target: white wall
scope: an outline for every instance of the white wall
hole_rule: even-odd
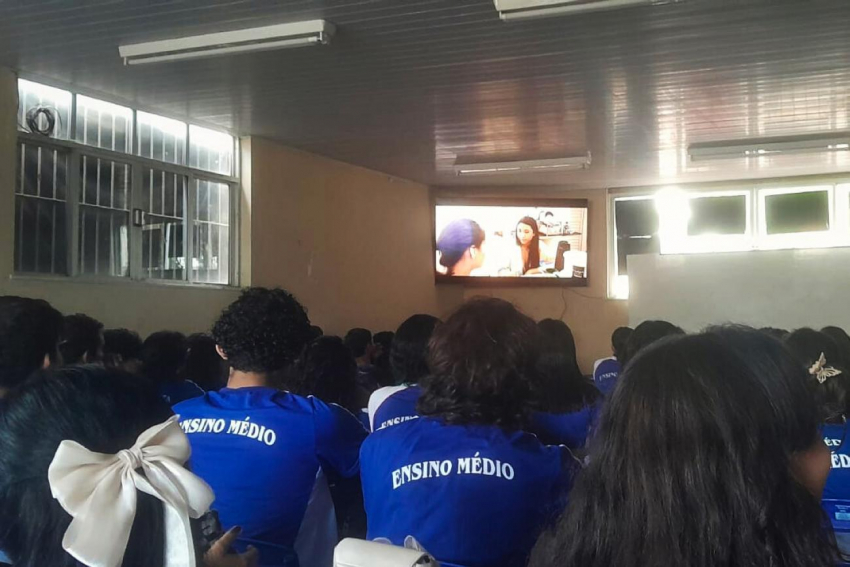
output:
[[[708,325],[731,322],[751,325],[757,327],[769,326],[790,329],[806,326],[818,328],[828,325],[835,325],[850,329],[850,248],[759,251],[717,254],[667,255],[639,255],[630,257],[628,266],[630,285],[629,319],[631,327],[647,319],[666,319],[690,331],[698,330]]]

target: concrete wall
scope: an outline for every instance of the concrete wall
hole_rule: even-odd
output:
[[[112,283],[86,283],[61,277],[45,278],[14,277],[14,191],[17,149],[16,132],[17,87],[15,74],[0,67],[0,295],[11,294],[46,299],[64,313],[84,312],[103,321],[107,327],[127,327],[144,334],[167,328],[187,332],[207,331],[222,308],[238,296],[238,289],[195,288],[187,286],[170,286],[119,281]]]
[[[380,173],[291,149],[267,140],[254,138],[251,142],[253,212],[252,251],[252,281],[254,285],[284,287],[296,295],[308,309],[312,321],[329,333],[340,334],[352,327],[361,326],[375,330],[393,330],[406,318],[415,313],[428,313],[443,316],[462,301],[463,289],[434,286],[429,190],[426,186],[397,179]]]

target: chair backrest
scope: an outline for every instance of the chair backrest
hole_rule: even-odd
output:
[[[334,556],[334,567],[438,567],[438,563],[425,552],[369,541],[360,540],[352,538],[346,538],[339,543],[335,549]]]
[[[833,526],[834,531],[838,533],[850,533],[850,500],[828,499],[822,500],[822,506],[826,512]]]

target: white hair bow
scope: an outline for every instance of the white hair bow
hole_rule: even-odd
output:
[[[830,366],[826,366],[827,362],[824,353],[821,353],[819,359],[809,368],[809,373],[817,379],[818,383],[822,384],[829,378],[843,374],[842,372]]]
[[[166,561],[168,565],[195,567],[195,555],[189,518],[198,518],[207,511],[214,498],[213,492],[206,483],[183,467],[191,453],[188,440],[179,425],[177,416],[173,416],[166,421],[143,432],[132,447],[112,455],[92,452],[74,441],[66,440],[61,443],[48,470],[48,477],[52,494],[73,519],[63,538],[62,547],[78,561],[90,567],[119,567],[122,563],[136,513],[137,489],[162,501],[166,510]]]

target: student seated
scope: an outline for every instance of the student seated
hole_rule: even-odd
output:
[[[181,378],[194,384],[205,391],[217,391],[226,385],[228,374],[228,368],[217,352],[215,341],[209,334],[197,333],[189,336],[186,341],[187,349],[185,363],[180,373]]]
[[[60,349],[63,359],[63,363],[67,365],[97,363],[103,361],[104,351],[104,337],[103,324],[96,320],[84,314],[75,314],[64,317],[64,326],[63,339],[60,345]]]
[[[527,430],[536,434],[542,442],[549,444],[562,444],[573,450],[583,449],[596,420],[601,394],[590,380],[583,376],[577,363],[575,342],[570,328],[562,320],[544,319],[538,325],[541,331],[540,344],[540,357],[538,362],[539,384],[534,400],[535,411],[532,415]]]
[[[626,357],[626,347],[633,330],[628,327],[619,327],[613,333],[611,339],[612,350],[613,356],[598,360],[594,363],[593,374],[593,380],[596,386],[603,395],[608,396],[613,390],[623,366],[622,362]]]
[[[612,397],[607,400],[592,447],[589,464],[570,493],[570,504],[554,530],[543,536],[535,548],[530,567],[568,567],[723,566],[822,567],[835,564],[838,558],[832,533],[825,524],[818,500],[829,470],[829,454],[819,434],[818,410],[806,387],[804,372],[780,343],[754,330],[727,336],[715,333],[671,338],[645,349],[630,362]]]
[[[368,522],[369,539],[384,538],[399,546],[410,535],[445,566],[488,567],[522,566],[541,528],[562,506],[578,463],[565,448],[544,446],[535,436],[521,431],[528,412],[535,383],[539,330],[534,322],[505,301],[489,298],[469,301],[434,331],[430,350],[431,373],[421,381],[422,391],[417,410],[422,417],[377,430],[364,442],[361,454],[361,471]]]
[[[839,350],[841,358],[840,357],[841,365],[845,368],[850,368],[850,335],[840,327],[834,326],[828,326],[821,329],[822,333],[832,338],[835,342]]]
[[[143,342],[138,333],[127,329],[109,329],[104,332],[104,364],[111,367],[120,369],[133,374],[141,373],[141,354]]]
[[[217,496],[215,506],[225,527],[242,526],[239,550],[247,543],[259,548],[262,566],[329,565],[337,539],[336,524],[324,471],[332,471],[345,479],[359,472],[359,449],[367,431],[347,410],[312,397],[306,398],[270,387],[276,375],[288,370],[311,338],[310,324],[304,309],[292,295],[279,289],[250,288],[224,311],[212,329],[220,354],[231,367],[228,387],[174,406],[192,446],[191,468],[212,486]]]
[[[31,374],[40,369],[62,364],[58,347],[63,329],[63,316],[46,302],[41,300],[11,296],[0,296],[0,398],[25,381]]]
[[[167,404],[140,380],[114,370],[92,366],[77,366],[39,374],[10,395],[0,420],[0,548],[6,549],[16,567],[76,567],[81,566],[152,567],[196,564],[202,567],[247,567],[254,563],[256,552],[240,557],[223,555],[229,541],[219,542],[203,561],[190,564],[208,548],[203,538],[192,539],[191,527],[207,509],[214,496],[206,483],[183,467],[189,453],[189,445]]]
[[[681,328],[666,321],[651,320],[640,323],[629,336],[626,343],[625,351],[621,365],[624,368],[632,358],[633,358],[642,350],[657,341],[670,336],[682,335],[684,332]]]
[[[369,330],[362,328],[355,328],[348,331],[344,338],[344,342],[356,359],[357,368],[358,402],[361,408],[365,408],[371,395],[378,387],[378,371],[374,364],[378,349],[374,344],[372,334]]]
[[[823,506],[834,527],[845,554],[850,554],[850,522],[846,520],[850,507],[850,441],[847,437],[847,418],[850,399],[850,375],[843,364],[838,346],[829,335],[806,328],[796,330],[786,337],[785,342],[797,358],[808,379],[808,384],[813,393],[820,412],[823,438],[831,453],[831,470],[824,489]]]
[[[368,406],[369,426],[373,430],[412,419],[416,416],[416,406],[421,390],[417,383],[429,373],[427,357],[429,342],[435,328],[440,322],[438,318],[425,314],[418,314],[410,317],[401,324],[397,330],[392,343],[389,355],[390,364],[394,385],[381,388],[374,392],[370,398]]]
[[[142,359],[142,373],[151,383],[155,384],[161,396],[169,403],[174,405],[185,400],[201,396],[204,392],[197,384],[185,379],[182,374],[186,360],[188,348],[186,338],[182,333],[171,331],[161,331],[151,334],[144,342],[141,355]]]

